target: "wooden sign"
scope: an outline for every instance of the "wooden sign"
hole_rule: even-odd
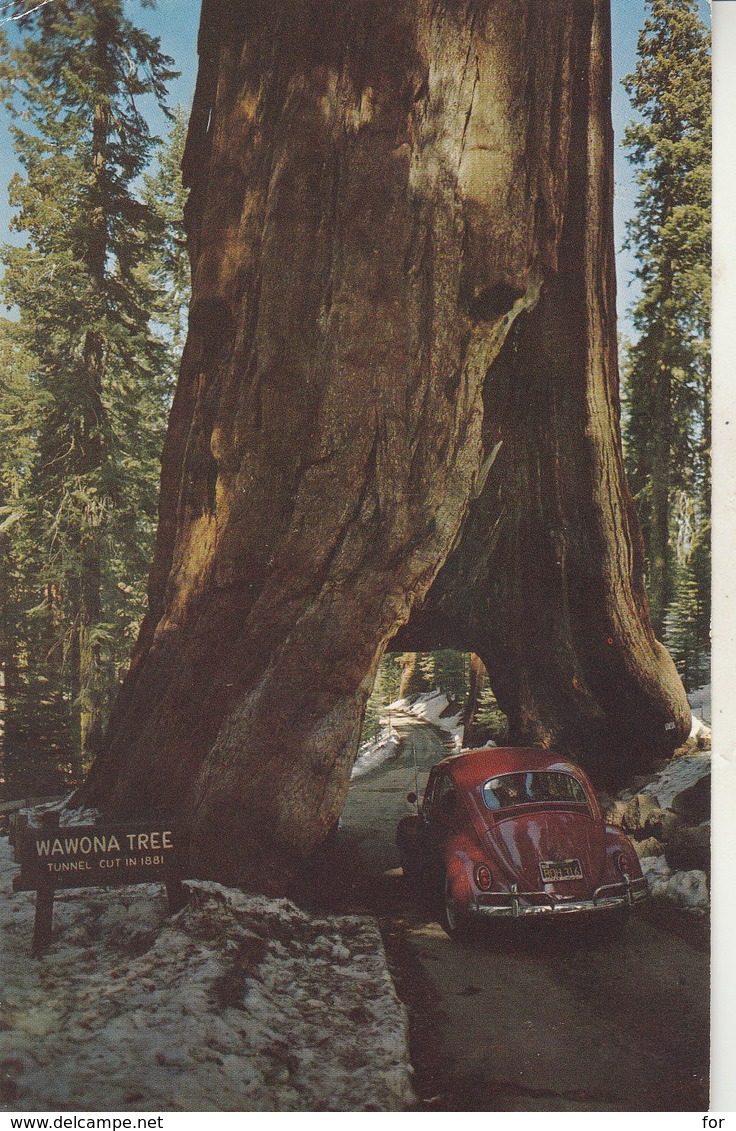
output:
[[[186,891],[182,884],[186,858],[185,841],[173,822],[133,821],[112,825],[60,826],[58,812],[42,814],[40,826],[32,828],[23,817],[17,821],[15,831],[15,857],[20,865],[20,875],[13,880],[13,891],[37,891],[32,952],[38,955],[51,941],[54,894],[56,890],[89,886],[118,886],[140,883],[163,882],[166,886],[171,911],[178,910],[186,901]]]

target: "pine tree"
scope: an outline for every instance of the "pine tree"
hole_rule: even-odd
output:
[[[41,418],[48,401],[32,380],[33,362],[15,340],[17,326],[5,320],[0,323],[0,666],[4,677],[0,724],[0,749],[2,781],[13,797],[52,794],[71,782],[74,743],[69,724],[69,700],[61,679],[58,589],[38,583],[37,548],[25,520],[28,503],[28,476],[36,457],[36,420]]]
[[[421,654],[416,652],[402,652],[400,659],[402,674],[399,691],[400,697],[410,699],[429,690],[429,686],[426,673],[420,662]]]
[[[4,248],[3,300],[21,313],[11,335],[31,362],[30,385],[43,408],[33,426],[33,454],[25,473],[22,533],[36,549],[25,588],[34,590],[55,637],[50,651],[62,667],[63,695],[74,704],[78,730],[74,774],[92,758],[102,735],[106,702],[116,681],[116,661],[131,645],[132,623],[139,619],[156,513],[157,467],[171,382],[167,343],[151,324],[159,305],[154,271],[142,267],[160,253],[163,223],[150,200],[143,199],[137,186],[157,143],[139,109],[139,98],[151,94],[165,109],[165,86],[174,73],[157,42],[124,17],[122,0],[79,0],[42,7],[15,2],[21,38],[7,53],[2,72],[4,102],[15,117],[14,146],[24,172],[11,181],[10,200],[16,211],[14,227],[25,235],[25,246]]]
[[[629,223],[629,242],[637,255],[641,296],[632,311],[637,340],[627,348],[624,364],[625,447],[628,477],[639,508],[648,565],[648,588],[653,624],[660,635],[671,620],[671,604],[683,598],[675,580],[682,566],[683,496],[688,500],[687,516],[706,559],[710,500],[709,320],[710,304],[710,70],[709,33],[698,17],[696,0],[649,0],[650,13],[639,38],[637,70],[623,82],[641,119],[629,125],[623,140],[638,171],[637,216]],[[708,574],[707,560],[696,581],[701,605]]]
[[[402,675],[401,659],[398,653],[385,653],[379,663],[372,691],[367,702],[361,737],[363,741],[376,738],[380,730],[381,720],[386,717],[386,708],[397,699]]]
[[[185,146],[188,116],[182,105],[173,110],[171,128],[165,144],[159,153],[156,171],[144,174],[143,198],[147,205],[160,219],[162,228],[152,254],[141,266],[157,298],[152,310],[153,317],[165,330],[165,336],[170,345],[169,356],[175,364],[172,369],[172,389],[186,334],[191,284],[190,267],[183,218],[187,192],[183,185],[181,169]]]
[[[674,574],[673,597],[667,612],[664,629],[664,641],[686,686],[691,689],[698,687],[702,682],[707,670],[703,658],[707,642],[702,639],[700,629],[703,611],[701,607],[702,597],[696,577],[690,561],[677,566]]]
[[[380,728],[380,719],[385,716],[388,705],[400,696],[411,699],[420,694],[434,690],[442,691],[460,710],[465,703],[469,687],[469,654],[452,649],[443,649],[430,653],[388,652],[380,659],[372,692],[367,702],[365,716],[361,736],[363,740],[375,737]]]

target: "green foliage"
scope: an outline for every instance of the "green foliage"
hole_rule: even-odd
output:
[[[462,704],[465,700],[468,690],[469,654],[450,649],[443,649],[432,653],[420,654],[419,663],[424,665],[430,687],[439,689],[452,701]]]
[[[34,423],[46,404],[32,380],[32,360],[12,338],[12,325],[4,320],[0,321],[0,539],[0,661],[5,681],[5,709],[0,717],[0,752],[2,756],[2,781],[14,796],[56,794],[71,773],[73,742],[69,726],[69,700],[57,675],[59,652],[54,646],[59,635],[53,590],[34,584],[31,563],[37,552],[27,522],[27,479],[36,454]]]
[[[380,661],[373,689],[367,704],[362,734],[362,741],[375,738],[380,731],[380,718],[386,718],[386,707],[398,698],[402,681],[403,670],[402,665],[408,657],[412,657],[413,669],[404,694],[409,699],[432,690],[440,690],[461,709],[468,695],[469,654],[449,649],[428,653],[386,653]]]
[[[141,264],[141,271],[148,280],[156,300],[151,309],[154,319],[164,328],[177,358],[183,349],[187,327],[186,319],[190,293],[190,268],[183,225],[183,217],[187,194],[182,182],[181,167],[186,138],[187,116],[183,107],[175,107],[167,145],[159,153],[157,169],[144,175],[143,199],[162,222],[162,232],[151,255]]]
[[[687,558],[697,544],[699,556],[708,558],[710,494],[710,368],[709,364],[711,115],[709,33],[698,18],[696,0],[649,0],[649,14],[639,40],[637,71],[623,82],[640,117],[628,127],[623,140],[638,171],[637,215],[629,225],[629,242],[636,254],[642,295],[631,312],[637,340],[625,347],[623,366],[624,441],[627,474],[636,500],[645,541],[650,604],[655,629],[672,637],[673,625],[684,598],[681,579],[688,570],[696,589],[691,593],[699,608],[706,607],[706,569],[690,567]]]
[[[464,701],[468,688],[468,654],[449,649],[426,653],[402,653],[401,663],[404,670],[404,696],[410,698],[435,689],[443,691],[451,700]]]
[[[182,115],[173,118],[172,136],[154,173],[149,166],[159,145],[138,107],[142,96],[153,96],[165,110],[165,85],[174,74],[158,43],[125,18],[122,0],[80,0],[29,10],[33,5],[14,3],[15,12],[25,11],[20,36],[6,52],[0,75],[3,102],[14,117],[13,143],[23,171],[9,185],[15,229],[25,235],[24,245],[3,248],[2,299],[20,318],[2,323],[0,403],[0,554],[7,585],[0,606],[0,656],[9,671],[5,766],[49,757],[62,776],[77,777],[94,752],[109,705],[145,607],[145,581],[154,539],[160,453],[181,343],[181,310],[188,297],[181,214],[183,192],[175,167],[182,148]]]
[[[500,747],[508,741],[509,728],[507,717],[501,710],[490,687],[485,687],[481,690],[478,700],[478,705],[470,724],[472,730],[473,742],[480,746],[492,741]]]
[[[398,698],[401,685],[408,668],[409,676],[405,681],[404,696],[410,699],[433,690],[440,690],[447,696],[455,711],[460,712],[466,709],[470,693],[470,655],[450,648],[429,653],[386,653],[380,662],[373,690],[367,705],[362,735],[362,741],[376,738],[380,730],[380,719],[387,719],[387,706]],[[481,745],[489,740],[501,745],[508,740],[508,720],[499,707],[483,669],[483,683],[467,733],[473,745]]]
[[[709,667],[706,659],[709,646],[709,638],[706,630],[708,609],[703,604],[703,595],[694,563],[690,561],[678,567],[675,576],[673,598],[668,609],[665,621],[664,641],[687,688],[694,689],[703,684],[708,677]]]
[[[362,741],[376,739],[380,730],[380,719],[385,716],[387,706],[398,698],[402,675],[401,660],[400,654],[394,653],[385,653],[379,663],[373,688],[367,703],[362,733]]]

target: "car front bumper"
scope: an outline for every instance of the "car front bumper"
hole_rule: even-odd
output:
[[[471,908],[471,912],[485,918],[540,916],[597,913],[637,904],[648,898],[648,889],[645,877],[630,879],[627,875],[621,883],[601,885],[597,888],[590,899],[569,899],[544,892],[520,892],[517,885],[512,885],[510,894],[484,896],[479,898]]]

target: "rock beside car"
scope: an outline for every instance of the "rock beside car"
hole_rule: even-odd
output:
[[[703,915],[709,907],[710,855],[710,750],[703,746],[711,733],[697,719],[691,739],[658,774],[647,780],[637,779],[635,787],[605,801],[606,821],[623,829],[634,845],[653,897],[667,899],[683,910]]]
[[[683,910],[701,914],[708,908],[709,900],[708,881],[705,871],[696,869],[672,871],[663,855],[657,857],[646,857],[641,859],[642,869],[646,877],[652,897],[667,899]]]
[[[674,871],[686,871],[694,868],[708,873],[710,868],[711,832],[710,821],[706,821],[695,827],[687,827],[676,829],[664,850],[664,856],[670,868]]]
[[[706,772],[698,781],[675,796],[671,805],[672,811],[680,817],[683,823],[687,824],[706,821],[710,816],[711,793],[710,786],[710,772]]]

